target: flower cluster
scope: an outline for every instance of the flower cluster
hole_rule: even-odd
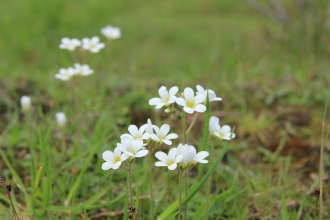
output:
[[[130,125],[128,128],[129,133],[126,133],[120,136],[121,142],[117,144],[117,146],[114,152],[108,151],[103,152],[103,158],[106,162],[102,166],[102,170],[115,169],[120,168],[121,162],[127,160],[130,162],[135,158],[142,157],[146,156],[149,152],[145,147],[149,141],[154,141],[158,145],[164,144],[168,145],[172,145],[171,139],[178,138],[178,135],[173,133],[169,134],[170,126],[166,124],[162,125],[160,128],[152,124],[150,119],[148,119],[147,124],[142,125],[139,129],[136,125]],[[144,143],[145,140],[147,143]],[[125,156],[121,155],[124,154]]]
[[[95,72],[91,69],[90,69],[89,65],[85,64],[82,65],[77,63],[73,65],[75,66],[73,67],[66,68],[62,68],[58,71],[60,72],[55,75],[55,78],[59,79],[63,81],[69,81],[72,77],[77,76],[87,76],[94,73]]]
[[[197,90],[196,95],[192,88],[188,87],[184,89],[182,98],[178,93],[179,89],[175,86],[168,91],[165,86],[160,87],[158,91],[160,98],[153,98],[149,100],[149,105],[154,105],[156,109],[162,108],[164,106],[166,107],[165,112],[171,112],[174,108],[173,104],[175,103],[182,107],[185,112],[189,114],[196,112],[205,112],[206,108],[205,104],[207,96],[208,95],[210,101],[221,101],[222,99],[216,96],[215,92],[212,90],[204,90],[203,86],[198,85],[196,86]]]
[[[193,166],[197,163],[208,163],[208,161],[204,159],[210,154],[206,151],[202,151],[198,153],[196,152],[196,148],[190,145],[184,144],[186,145],[179,144],[177,148],[173,148],[169,151],[168,155],[163,152],[160,151],[155,154],[156,158],[160,160],[154,164],[158,167],[167,166],[169,170],[175,170],[178,166],[182,169],[189,168]]]
[[[62,38],[59,47],[60,49],[64,49],[73,52],[80,47],[82,52],[87,51],[94,53],[98,53],[101,49],[105,48],[105,43],[101,42],[99,36],[95,36],[91,38],[84,38],[80,40],[76,38],[71,39],[67,37]],[[68,81],[74,76],[87,76],[94,73],[93,72],[88,65],[84,64],[80,64],[76,63],[72,69],[72,67],[68,68],[61,68],[55,76],[55,78],[59,79],[63,81]],[[121,33],[118,27],[107,26],[107,27],[101,29],[101,33],[108,39],[112,40],[117,39],[121,37]]]

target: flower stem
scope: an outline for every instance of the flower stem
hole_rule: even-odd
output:
[[[190,134],[189,133],[196,121],[198,116],[198,113],[196,113],[194,118],[192,122],[186,132],[186,134]]]
[[[207,180],[206,191],[207,189],[206,194],[206,205],[204,216],[204,220],[207,220],[208,218],[208,214],[209,208],[208,210],[209,205],[210,195],[212,179],[212,177],[211,177]],[[209,145],[211,146],[209,150],[210,151],[209,154],[210,155],[209,160],[209,164],[212,164],[213,162],[212,158],[213,152],[214,147],[213,142]]]
[[[152,166],[151,149],[151,145],[150,147],[149,154],[148,154],[149,170],[149,181],[150,197],[150,205],[151,213],[151,217],[150,219],[154,220],[154,205],[153,188],[153,181],[152,170]]]
[[[184,144],[188,143],[187,142],[187,138],[186,125],[186,116],[185,112],[182,112],[182,128],[184,136]]]
[[[133,197],[132,182],[132,177],[131,166],[131,162],[129,162],[128,170],[129,176],[129,186],[130,202],[130,207],[133,207],[134,206],[133,201]],[[135,212],[132,213],[133,219],[134,220],[136,219],[135,214]]]
[[[182,173],[180,169],[179,172],[179,176],[178,174],[179,178],[179,206],[178,215],[178,219],[181,220],[182,218]]]
[[[185,197],[189,196],[188,195],[188,180],[187,173],[185,177],[184,176],[185,182]],[[184,220],[188,219],[187,218],[188,203],[186,203],[184,207]]]

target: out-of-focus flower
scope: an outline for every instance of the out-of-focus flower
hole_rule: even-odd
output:
[[[110,151],[105,151],[102,155],[102,157],[105,161],[107,161],[102,164],[102,169],[105,170],[114,169],[114,170],[119,168],[121,166],[122,162],[128,159],[129,155],[126,154],[121,152],[121,151],[117,146],[114,150],[114,152]]]
[[[55,78],[65,81],[66,81],[70,80],[73,76],[77,74],[77,70],[71,67],[69,68],[62,68],[60,69],[58,74],[55,75]]]
[[[105,45],[105,44],[101,42],[100,41],[99,37],[95,36],[90,39],[88,38],[83,38],[82,41],[82,47],[84,50],[88,50],[93,53],[97,53],[106,46]]]
[[[153,128],[156,134],[151,134],[150,136],[152,140],[156,141],[159,145],[163,143],[165,143],[166,145],[170,145],[173,143],[169,140],[178,138],[178,135],[174,133],[168,134],[169,130],[170,130],[170,126],[167,124],[163,124],[159,129],[157,126],[153,125]]]
[[[176,95],[178,91],[178,87],[176,86],[173,87],[168,91],[166,87],[165,86],[161,86],[158,91],[160,98],[153,98],[149,100],[149,105],[155,105],[155,108],[158,109],[164,106],[164,105],[168,106],[176,101],[177,97],[174,95]]]
[[[66,123],[66,117],[64,113],[62,112],[58,112],[58,114],[57,112],[55,116],[58,126],[63,127]]]
[[[169,152],[168,155],[163,152],[160,151],[155,154],[155,157],[161,161],[156,162],[155,165],[156,166],[158,167],[167,166],[169,170],[174,170],[177,168],[177,164],[181,161],[183,156],[181,155],[177,155],[177,151],[176,148],[172,148]]]
[[[121,32],[119,28],[118,27],[114,27],[110,25],[107,26],[101,29],[101,33],[107,38],[111,40],[117,39],[121,37]]]
[[[94,71],[91,69],[90,69],[89,65],[85,64],[82,65],[77,63],[75,64],[74,65],[76,71],[76,75],[85,76],[89,76],[87,75],[93,74]]]
[[[71,51],[75,50],[75,48],[80,46],[81,45],[81,41],[77,39],[73,38],[74,39],[70,39],[66,37],[65,37],[61,39],[61,45],[60,43],[59,48],[63,49],[67,49],[67,50]]]
[[[179,98],[176,99],[176,103],[184,107],[183,110],[188,113],[191,114],[196,111],[197,112],[205,112],[206,108],[206,106],[200,103],[203,103],[205,99],[205,96],[200,94],[194,95],[194,91],[189,87],[186,87],[184,91],[184,98],[179,97]]]
[[[218,118],[214,116],[213,115],[210,119],[209,124],[209,131],[211,136],[215,138],[220,140],[222,139],[226,140],[230,140],[236,137],[236,135],[235,134],[231,132],[231,130],[230,126],[226,125],[225,125],[221,127],[219,123],[219,118]]]
[[[204,89],[202,86],[198,85],[196,87],[197,90],[196,94],[199,94],[204,96],[205,98],[204,102],[206,102],[207,91],[209,95],[209,100],[210,102],[215,101],[220,101],[223,99],[219,97],[216,97],[216,95],[214,91],[209,89],[205,90]]]
[[[140,139],[145,140],[150,138],[150,134],[149,133],[145,133],[146,127],[147,129],[147,123],[139,128],[135,125],[130,125],[128,128],[128,130],[130,134],[122,134],[120,138],[122,139],[126,137],[127,137],[131,140]]]
[[[121,151],[129,156],[129,160],[131,160],[135,158],[136,157],[143,157],[147,155],[148,154],[148,150],[147,150],[143,147],[147,144],[143,144],[143,143],[142,139],[140,139],[132,140],[127,137],[121,139],[121,143],[118,143],[117,146]]]
[[[22,96],[20,100],[21,105],[22,109],[23,112],[26,113],[30,112],[31,106],[31,98],[28,96]]]

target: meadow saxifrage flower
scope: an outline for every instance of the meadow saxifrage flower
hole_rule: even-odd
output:
[[[211,136],[215,138],[221,140],[219,139],[230,140],[236,137],[236,135],[235,134],[231,132],[231,130],[230,126],[226,125],[222,126],[220,126],[219,122],[219,118],[218,118],[214,116],[213,115],[210,119],[209,124],[209,131]]]
[[[114,150],[114,152],[108,150],[103,153],[102,156],[103,160],[105,160],[105,161],[102,165],[102,169],[105,170],[114,169],[114,170],[119,168],[121,166],[122,162],[128,159],[129,155],[126,154],[121,152],[121,151],[117,146]]]
[[[114,27],[110,25],[107,26],[101,29],[101,33],[107,38],[110,40],[112,40],[117,39],[121,37],[121,32],[119,28],[118,27]]]
[[[55,117],[58,125],[59,127],[63,127],[66,123],[66,117],[64,113],[63,112],[60,112],[56,113]]]
[[[193,166],[197,163],[208,163],[208,161],[204,159],[210,154],[206,151],[201,151],[197,153],[195,147],[190,145],[186,144],[185,145],[179,144],[177,148],[177,154],[183,156],[182,160],[179,164],[180,167],[184,168]]]
[[[122,152],[128,155],[130,160],[134,159],[136,157],[143,157],[147,155],[149,151],[144,148],[145,145],[147,145],[143,143],[142,139],[138,139],[132,140],[127,137],[125,137],[121,139],[121,143],[118,143],[117,146]]]
[[[81,45],[81,41],[77,39],[73,38],[74,39],[70,39],[66,37],[65,37],[61,39],[61,44],[59,46],[60,49],[66,49],[70,51],[76,50],[75,49],[75,48],[80,46]]]
[[[125,134],[121,135],[120,139],[127,137],[132,140],[139,139],[145,140],[150,138],[150,134],[149,133],[145,133],[146,127],[147,129],[147,124],[144,125],[143,125],[139,128],[135,125],[130,125],[128,128],[128,130],[130,134]]]
[[[184,91],[184,98],[182,98],[180,97],[176,99],[176,103],[181,106],[183,106],[183,110],[189,114],[191,114],[195,112],[205,112],[206,110],[206,106],[202,104],[205,100],[205,96],[200,94],[194,95],[194,91],[190,87],[186,87]]]
[[[76,73],[76,75],[83,76],[87,76],[94,73],[95,72],[91,69],[90,69],[89,65],[85,64],[82,65],[77,63],[75,64],[74,65]]]
[[[177,168],[177,164],[181,161],[183,156],[181,155],[177,155],[177,151],[176,148],[172,148],[168,153],[168,155],[163,152],[159,151],[160,152],[156,152],[155,157],[161,161],[156,162],[155,165],[155,166],[160,167],[167,166],[169,170],[174,170]]]
[[[31,98],[29,96],[25,96],[25,95],[21,97],[20,101],[22,109],[22,110],[24,113],[28,113],[30,111],[31,107]]]
[[[105,45],[105,44],[101,42],[100,41],[99,37],[95,36],[90,39],[88,38],[83,38],[82,41],[82,48],[85,50],[87,50],[93,53],[97,53],[106,46]]]
[[[158,109],[164,106],[168,106],[173,103],[175,102],[177,97],[174,95],[176,95],[178,91],[178,87],[176,86],[173,87],[168,91],[166,87],[165,86],[161,86],[158,91],[160,98],[156,97],[149,100],[149,105],[155,105],[155,108]]]
[[[206,102],[206,97],[208,92],[209,98],[209,100],[210,102],[215,101],[220,101],[223,99],[219,97],[216,97],[216,95],[214,91],[209,89],[205,90],[204,89],[202,86],[198,85],[196,87],[197,90],[196,94],[200,94],[204,96],[205,97],[205,101],[203,102]]]
[[[168,134],[169,130],[170,130],[170,126],[167,124],[163,124],[159,129],[157,126],[153,125],[153,128],[155,132],[155,134],[151,134],[150,136],[152,140],[156,141],[158,144],[162,144],[163,143],[167,145],[171,145],[172,144],[172,140],[171,142],[170,139],[174,139],[178,138],[178,135],[174,133]]]
[[[57,74],[56,73],[55,78],[59,79],[63,81],[67,81],[71,79],[73,76],[77,74],[77,70],[71,67],[67,68],[68,69],[64,68],[61,68]]]

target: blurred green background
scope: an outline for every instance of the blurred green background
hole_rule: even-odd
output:
[[[169,87],[177,85],[182,90],[188,86],[194,88],[197,84],[213,89],[223,101],[212,106],[213,114],[219,116],[226,123],[236,127],[237,137],[227,163],[238,167],[268,164],[280,155],[298,161],[300,180],[294,179],[293,183],[303,180],[303,187],[293,194],[309,189],[316,180],[309,176],[317,171],[318,148],[321,137],[322,116],[329,84],[330,27],[329,4],[327,0],[313,1],[270,1],[197,0],[165,1],[72,1],[11,0],[1,2],[0,17],[0,113],[1,148],[7,149],[8,145],[20,148],[26,147],[26,127],[22,127],[22,120],[16,120],[19,112],[19,98],[23,95],[30,95],[36,105],[40,105],[46,120],[39,118],[40,127],[47,127],[57,111],[65,111],[72,123],[70,134],[74,140],[74,129],[79,127],[88,134],[94,134],[93,127],[104,111],[114,111],[104,120],[112,124],[110,130],[119,136],[131,122],[141,125],[148,117],[165,118],[159,111],[153,116],[153,108],[148,105],[148,100],[156,96],[156,92],[161,85]],[[71,106],[73,93],[71,85],[53,78],[60,68],[74,66],[68,51],[58,49],[62,37],[77,38],[99,36],[104,41],[99,29],[108,25],[118,26],[121,30],[123,37],[114,41],[99,53],[90,55],[88,63],[95,73],[79,82],[78,98],[81,111],[89,113],[84,124],[74,117],[77,109]],[[13,144],[12,131],[20,133]],[[277,152],[280,140],[285,142],[281,151]],[[0,171],[7,170],[0,157]],[[264,203],[264,210],[272,209],[268,203]],[[249,210],[247,215],[254,216],[256,212]],[[326,157],[327,171],[330,159]],[[236,218],[234,212],[226,215]],[[232,162],[238,158],[243,161]],[[330,127],[327,119],[326,128]],[[97,164],[102,164],[99,157]],[[103,145],[102,150],[109,149]]]

